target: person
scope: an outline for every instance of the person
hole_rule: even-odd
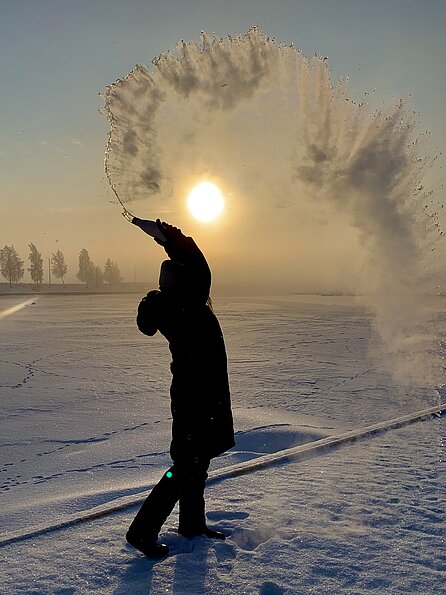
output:
[[[138,305],[137,326],[142,333],[151,337],[158,331],[167,339],[172,357],[171,366],[172,380],[170,389],[172,421],[172,438],[170,449],[173,465],[162,477],[142,505],[126,534],[127,542],[151,558],[161,558],[168,554],[168,546],[157,541],[160,529],[178,501],[179,503],[179,534],[188,538],[204,535],[210,538],[225,539],[225,535],[208,527],[206,523],[204,492],[210,460],[235,446],[227,367],[227,357],[221,328],[210,303],[211,272],[205,257],[192,238],[184,235],[181,230],[157,219],[156,224],[160,233],[153,234],[155,241],[163,247],[169,258],[161,264],[159,290],[150,291]],[[134,223],[141,226],[141,219]]]

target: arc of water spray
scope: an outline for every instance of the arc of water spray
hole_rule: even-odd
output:
[[[106,173],[109,180],[110,185],[117,199],[123,210],[122,214],[125,219],[130,222],[138,226],[144,230],[147,233],[153,237],[157,236],[163,240],[165,239],[163,235],[159,233],[159,231],[153,227],[152,222],[147,222],[136,217],[126,208],[118,194],[114,185],[111,181],[106,167]],[[145,223],[149,223],[149,229],[146,228]]]
[[[151,220],[146,220],[136,217],[126,209],[126,208],[119,197],[113,185],[111,184],[113,192],[117,198],[123,209],[122,215],[131,223],[137,226],[150,236],[164,242],[166,241],[166,237],[162,234],[156,222]]]
[[[110,181],[111,188],[115,195],[123,210],[122,214],[130,223],[134,219],[134,215],[125,207],[118,194],[114,186]]]
[[[130,223],[134,218],[133,214],[127,209],[119,196],[117,192],[114,184],[112,181],[108,165],[108,160],[106,157],[105,162],[105,173],[111,188],[116,198],[121,206],[123,210],[122,214]],[[107,145],[107,149],[106,153],[107,155],[110,149],[112,131],[110,129]],[[112,127],[114,124],[114,119],[110,114],[110,119],[112,123]]]
[[[240,198],[247,198],[246,208],[268,216],[296,204],[296,218],[291,210],[286,224],[310,239],[311,229],[325,231],[321,246],[329,246],[331,229],[320,219],[322,213],[339,215],[339,224],[350,226],[347,236],[355,234],[362,254],[355,260],[342,261],[333,269],[337,256],[308,265],[303,254],[291,266],[318,284],[345,279],[372,312],[376,355],[397,381],[409,385],[435,386],[444,381],[444,365],[435,347],[438,315],[430,315],[430,286],[437,285],[436,256],[432,255],[438,233],[437,201],[431,191],[424,191],[423,179],[434,160],[423,156],[418,124],[404,101],[372,111],[366,102],[352,102],[345,79],[333,84],[327,61],[317,56],[309,61],[302,52],[275,41],[254,27],[243,36],[235,38],[202,35],[200,44],[180,42],[176,48],[153,61],[153,67],[138,66],[106,89],[104,111],[110,125],[105,164],[107,176],[127,219],[129,214],[123,204],[165,195],[169,179],[180,180],[196,174],[217,173]],[[257,252],[257,261],[267,268],[274,253],[269,246],[280,238],[274,234]],[[291,277],[287,268],[286,283],[299,283],[298,276]]]

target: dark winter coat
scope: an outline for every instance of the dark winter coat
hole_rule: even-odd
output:
[[[141,302],[138,309],[137,324],[140,331],[152,337],[158,330],[168,340],[172,358],[171,408],[173,416],[171,454],[174,461],[184,457],[215,457],[234,446],[234,436],[227,368],[227,360],[223,335],[217,318],[206,302],[209,296],[211,274],[205,258],[192,239],[179,233],[164,246],[168,255],[185,265],[190,282],[189,291],[179,294],[175,291],[151,291]]]

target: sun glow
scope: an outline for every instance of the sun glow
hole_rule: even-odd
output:
[[[209,182],[202,182],[193,188],[189,194],[187,202],[189,210],[195,218],[203,222],[208,222],[218,217],[221,213],[224,207],[224,201],[221,192],[217,186]]]

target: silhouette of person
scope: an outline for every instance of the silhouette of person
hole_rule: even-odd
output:
[[[155,234],[155,239],[165,250],[170,259],[163,262],[160,269],[159,290],[150,291],[138,305],[137,326],[145,335],[152,336],[158,331],[168,340],[172,358],[171,366],[172,380],[171,386],[172,438],[170,449],[173,466],[165,473],[146,499],[129,528],[125,539],[150,558],[159,558],[169,554],[167,545],[157,542],[159,531],[179,500],[179,533],[187,538],[202,535],[212,538],[225,539],[225,535],[206,526],[204,492],[210,460],[234,446],[234,434],[227,369],[227,357],[221,328],[210,303],[211,272],[205,257],[192,238],[186,236],[178,229],[157,219],[156,226],[161,233]]]

